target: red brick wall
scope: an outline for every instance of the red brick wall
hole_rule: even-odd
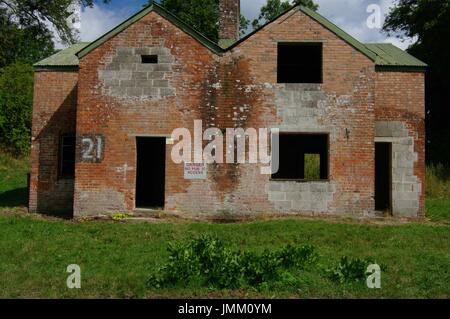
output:
[[[316,119],[319,124],[318,129],[330,133],[330,178],[337,187],[328,213],[360,213],[373,209],[374,177],[374,65],[369,59],[329,31],[300,12],[295,11],[268,26],[244,42],[220,59],[192,38],[155,13],[151,13],[93,51],[81,60],[77,115],[77,134],[100,134],[106,137],[105,158],[100,164],[77,162],[75,193],[75,215],[134,209],[136,166],[135,136],[169,136],[174,128],[183,127],[192,129],[194,119],[202,119],[205,127],[213,124],[219,128],[283,126],[276,110],[276,95],[281,86],[276,84],[276,41],[290,41],[307,40],[322,41],[324,45],[324,81],[318,92],[327,97],[328,113]],[[221,212],[276,211],[274,204],[268,200],[269,176],[260,175],[258,166],[242,165],[219,165],[210,167],[209,179],[205,181],[187,181],[183,179],[183,166],[174,164],[170,158],[170,146],[168,146],[166,176],[166,210],[201,213]],[[99,70],[104,70],[112,60],[118,48],[169,47],[175,60],[171,85],[176,91],[175,96],[153,100],[143,99],[119,98],[105,95],[102,82],[99,78]],[[125,164],[132,167],[125,175],[121,169]],[[239,110],[236,105],[249,105],[247,109]],[[346,127],[350,133],[347,140]]]
[[[77,130],[78,134],[101,134],[106,137],[105,156],[103,162],[96,164],[78,162],[75,191],[75,214],[104,212],[109,210],[134,209],[136,166],[136,149],[135,142],[136,136],[169,136],[175,128],[182,127],[193,129],[193,120],[199,117],[206,77],[207,70],[213,67],[215,57],[211,51],[179,29],[155,13],[151,13],[83,58],[80,64],[80,76]],[[159,99],[143,100],[128,98],[116,98],[102,94],[102,84],[99,78],[99,70],[103,70],[115,54],[117,48],[126,48],[129,47],[141,48],[148,47],[168,47],[176,60],[173,69],[174,77],[170,81],[172,87],[176,88],[176,95]],[[170,158],[170,147],[167,151],[166,184],[166,195],[169,206],[171,194],[186,192],[190,183],[183,178],[183,167],[172,162]],[[126,175],[117,171],[127,163],[131,168]],[[105,196],[109,196],[107,205],[104,201]]]
[[[414,151],[418,154],[418,159],[414,164],[414,173],[419,179],[422,185],[420,199],[420,208],[419,215],[425,216],[425,144],[426,140],[425,133],[425,74],[421,72],[378,72],[376,83],[376,103],[375,112],[377,121],[400,121],[404,122],[409,130],[409,136],[414,138]]]
[[[183,179],[183,165],[175,165],[171,159],[171,145],[166,146],[166,210],[192,214],[278,212],[360,214],[374,210],[374,157],[375,121],[401,121],[407,123],[411,136],[415,136],[415,148],[419,158],[414,167],[415,172],[423,182],[424,170],[423,75],[414,73],[375,73],[374,62],[300,11],[295,10],[266,27],[222,56],[218,56],[156,13],[149,14],[81,59],[79,75],[75,72],[36,72],[36,78],[33,125],[32,171],[30,205],[32,211],[71,210],[74,191],[74,216],[135,210],[136,154],[136,136],[169,136],[175,128],[188,128],[193,132],[194,120],[202,120],[204,128],[279,128],[284,132],[329,133],[329,181],[317,183],[273,182],[268,175],[260,175],[260,165],[209,165],[208,180],[190,181]],[[121,95],[121,79],[115,79],[115,68],[128,68],[117,59],[118,50],[155,48],[169,48],[170,72],[164,73],[164,85],[168,85],[167,95],[133,96],[134,89]],[[288,41],[319,41],[323,43],[323,84],[301,86],[277,84],[277,43]],[[57,180],[59,135],[75,131],[78,137],[98,135],[104,137],[103,158],[98,162],[84,162],[78,153],[75,182]],[[305,200],[313,203],[327,198],[326,205],[313,205],[311,211],[299,208],[296,192],[287,190],[307,187],[310,194]],[[306,100],[313,107],[309,110],[301,104]],[[276,196],[284,197],[280,202],[274,201]],[[271,190],[286,192],[272,195]]]
[[[336,191],[327,213],[361,213],[365,211],[373,210],[374,180],[374,142],[374,66],[372,61],[331,32],[301,12],[294,11],[267,26],[234,49],[232,54],[244,56],[249,62],[250,73],[255,83],[267,83],[273,86],[277,81],[277,42],[302,41],[319,41],[323,43],[323,83],[320,87],[320,91],[327,96],[328,112],[317,118],[318,124],[315,130],[330,134],[330,181],[336,184]],[[249,125],[261,126],[277,124],[282,130],[293,131],[290,125],[284,125],[279,117],[273,117],[274,107],[277,103],[273,95],[281,87],[275,84],[274,88],[265,89],[260,104],[252,113],[252,121]],[[240,192],[250,204],[255,197],[269,209],[274,209],[267,202],[267,197],[262,186],[269,183],[267,176],[256,175],[257,183],[254,178],[244,181]],[[244,190],[253,184],[258,185],[254,193],[246,194]],[[309,132],[311,129],[302,129],[300,124],[295,132]],[[338,102],[347,98],[351,100],[350,104]],[[349,139],[347,139],[345,129],[349,130]]]
[[[58,179],[58,148],[61,134],[75,133],[75,124],[78,75],[77,71],[36,71],[35,75],[32,128],[31,172],[29,208],[33,212],[56,213],[71,213],[73,206],[73,179]]]

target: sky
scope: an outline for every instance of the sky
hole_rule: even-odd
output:
[[[412,40],[402,41],[394,37],[388,37],[382,33],[380,28],[368,28],[367,21],[374,11],[367,12],[370,5],[376,5],[380,10],[381,24],[396,0],[314,0],[319,6],[318,12],[333,22],[341,28],[362,42],[390,42],[405,50],[412,42]],[[146,0],[111,0],[111,3],[106,5],[101,3],[97,4],[92,8],[84,8],[81,14],[81,24],[80,37],[82,41],[93,41],[141,9],[148,1]],[[241,13],[249,19],[252,20],[258,16],[260,8],[267,0],[241,0]]]

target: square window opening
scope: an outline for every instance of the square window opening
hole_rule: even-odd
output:
[[[278,83],[317,83],[319,84],[323,82],[323,48],[322,43],[278,43],[278,54],[277,69]]]
[[[75,160],[76,138],[72,133],[67,135],[63,135],[60,137],[59,154],[59,179],[70,179],[75,177]]]
[[[271,176],[273,180],[301,180],[310,181],[329,180],[329,169],[328,134],[293,134],[280,134],[279,145],[279,171]]]
[[[157,64],[158,62],[158,55],[142,55],[141,58],[143,64]]]

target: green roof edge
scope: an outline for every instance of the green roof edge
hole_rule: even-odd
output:
[[[295,9],[299,10],[323,26],[335,34],[340,38],[349,44],[362,53],[370,59],[375,62],[377,57],[377,56],[374,52],[370,50],[362,43],[340,28],[326,18],[314,11],[302,5],[298,4],[292,6],[270,21],[255,30],[225,49],[226,51],[230,50],[246,40],[282,16],[286,14]]]
[[[161,6],[154,2],[151,3],[135,14],[108,32],[103,35],[83,49],[75,54],[80,58],[82,58],[105,42],[123,31],[128,27],[141,19],[150,12],[154,11],[161,15],[201,43],[212,51],[218,54],[225,52],[220,46],[181,20],[173,14]]]
[[[81,49],[89,45],[89,42],[80,42],[74,44],[69,47],[58,52],[52,55],[33,64],[33,68],[57,68],[61,69],[72,68],[78,68],[79,62],[78,57],[77,59],[76,53]]]
[[[139,20],[149,13],[153,11],[157,13],[168,20],[212,51],[217,54],[221,54],[230,50],[237,46],[262,29],[294,9],[297,9],[305,14],[335,34],[374,62],[376,66],[377,70],[394,70],[417,71],[424,71],[428,65],[397,47],[389,43],[372,43],[364,44],[353,37],[330,21],[313,10],[301,5],[294,5],[273,19],[244,37],[226,47],[222,47],[218,44],[209,39],[167,10],[155,2],[151,3],[135,14],[93,42],[87,43],[85,47],[74,54],[80,59]],[[371,49],[370,45],[391,45],[405,56],[398,57],[390,52],[386,52],[389,56],[382,55]],[[70,69],[78,68],[78,65],[49,65],[41,64],[41,62],[50,59],[47,58],[35,64],[35,68]],[[405,65],[397,64],[403,59],[409,60]],[[400,59],[394,63],[389,61],[389,57],[395,60],[396,57]]]
[[[374,52],[370,50],[361,42],[352,36],[323,16],[312,10],[302,5],[298,5],[299,9],[304,13],[312,18],[342,39],[351,45],[356,49],[362,53],[375,62],[377,58],[377,56]]]
[[[428,66],[426,63],[417,58],[405,51],[399,48],[391,43],[366,43],[367,48],[373,51],[379,56],[376,62],[376,66],[380,68],[394,68],[415,69],[419,69],[425,70]],[[388,50],[383,49],[386,48],[393,49],[395,52]],[[389,61],[390,59],[395,61],[395,63]],[[381,51],[381,53],[377,53],[377,51]]]

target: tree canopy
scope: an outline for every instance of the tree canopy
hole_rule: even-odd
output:
[[[31,64],[15,63],[4,68],[0,69],[0,147],[16,155],[27,153],[29,148],[31,129],[32,100],[33,94],[33,74]]]
[[[275,0],[267,0],[266,4],[261,8],[260,13],[257,19],[255,19],[252,23],[253,28],[256,29],[263,25],[265,23],[272,20],[285,11],[292,7],[293,4],[289,1]],[[297,5],[300,4],[309,8],[317,12],[319,5],[315,4],[313,0],[294,0],[293,3]]]
[[[161,0],[161,5],[173,13],[212,40],[218,42],[219,20],[219,0]],[[262,24],[274,18],[292,6],[291,1],[272,0],[268,0],[266,4],[261,8],[261,12],[258,18],[254,20],[251,24],[254,30]],[[241,14],[240,21],[240,32],[242,36],[247,32],[251,22]],[[311,0],[295,0],[294,4],[301,4],[315,10],[319,7]]]
[[[219,22],[219,0],[161,0],[161,5],[210,39],[216,42],[218,41],[219,27],[218,20]],[[250,23],[245,17],[241,15],[240,20],[240,27],[241,33],[244,33]]]
[[[450,26],[450,0],[399,0],[395,7],[391,10],[384,24],[384,31],[388,34],[397,36],[401,38],[409,37],[418,40],[407,50],[413,55],[427,63],[429,67],[426,78],[427,135],[428,139],[427,149],[429,161],[450,163],[450,127],[447,122],[450,115],[450,81],[448,75],[450,71]]]
[[[0,64],[0,147],[16,155],[28,153],[30,141],[33,86],[33,71],[32,64],[54,53],[55,49],[53,40],[54,30],[64,43],[72,43],[78,40],[77,30],[72,29],[67,19],[73,14],[70,4],[76,3],[82,6],[92,6],[96,0],[0,0]],[[105,3],[111,0],[100,0]]]
[[[53,27],[63,42],[64,43],[71,43],[76,42],[77,38],[76,30],[73,30],[66,20],[73,14],[71,5],[77,3],[82,6],[93,6],[96,0],[13,0],[0,0],[0,13],[17,26],[23,28],[28,28],[32,27],[40,31],[46,35]],[[107,3],[112,0],[101,0],[102,2]]]

